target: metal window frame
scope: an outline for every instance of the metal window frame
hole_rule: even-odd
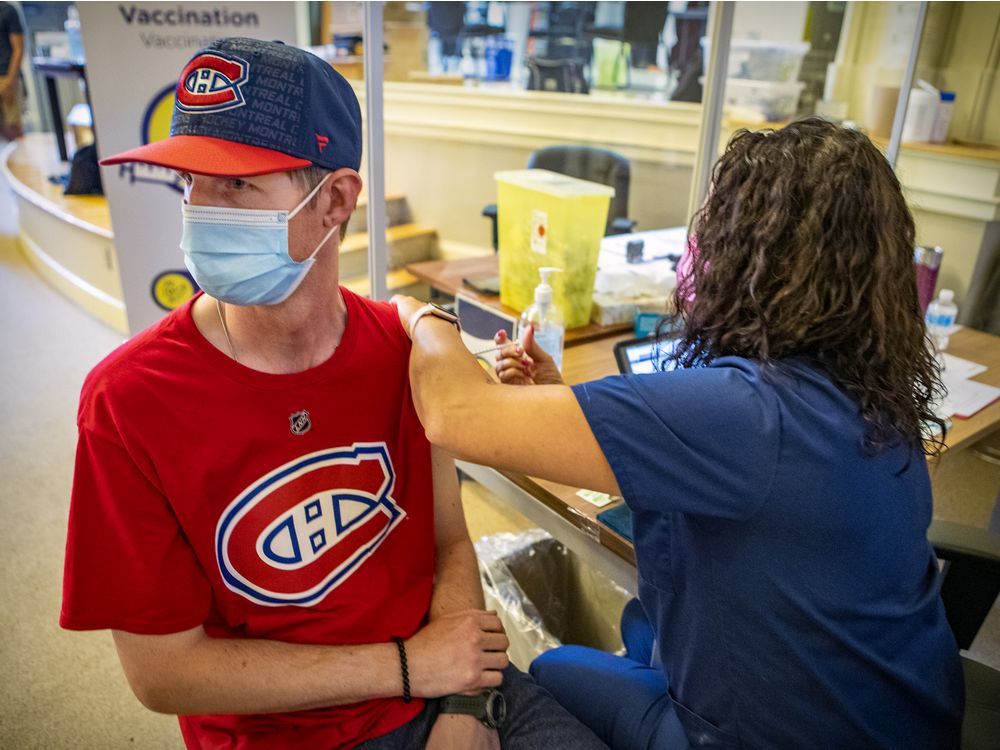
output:
[[[902,143],[902,134],[911,91],[916,74],[916,66],[929,3],[925,0],[918,2],[917,18],[908,61],[900,87],[889,144],[886,155],[891,167],[895,172],[899,153]]]
[[[701,206],[710,185],[712,169],[717,158],[726,83],[726,76],[736,2],[732,0],[716,0],[710,4],[706,35],[712,41],[705,78],[698,151],[695,160],[688,211],[689,221]],[[902,142],[902,132],[910,94],[916,74],[916,66],[929,2],[920,0],[907,66],[902,81],[886,157],[895,171]],[[849,0],[849,4],[857,0]]]
[[[388,268],[387,227],[384,160],[385,150],[383,90],[384,79],[383,18],[383,3],[379,0],[364,3],[363,28],[363,59],[366,97],[364,126],[367,134],[367,167],[366,171],[367,191],[368,270],[371,300],[384,300],[388,298],[387,275]]]
[[[710,52],[708,56],[708,67],[705,72],[698,149],[695,160],[687,215],[690,221],[700,207],[708,191],[712,170],[717,157],[721,128],[730,46],[735,8],[734,0],[716,0],[710,4],[706,32],[710,42]]]

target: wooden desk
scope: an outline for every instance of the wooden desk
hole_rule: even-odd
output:
[[[963,328],[950,337],[947,353],[984,365],[989,369],[972,379],[996,387],[1000,387],[1000,337],[995,336],[969,328]],[[951,428],[946,437],[946,448],[950,451],[955,451],[970,445],[1000,429],[1000,399],[968,418],[953,417]]]
[[[519,312],[500,303],[499,296],[480,293],[474,291],[463,283],[464,278],[479,276],[494,276],[499,274],[498,258],[495,254],[479,257],[455,260],[444,260],[424,261],[410,264],[405,268],[409,273],[435,290],[453,297],[459,293],[479,300],[502,312],[515,318],[519,318]],[[630,324],[603,326],[591,323],[583,327],[565,330],[565,344],[566,348],[616,335],[632,329]]]
[[[564,377],[569,384],[598,379],[618,372],[613,353],[614,344],[630,336],[621,335],[589,343],[564,354]],[[949,338],[948,353],[986,366],[988,370],[972,379],[992,386],[1000,387],[1000,337],[967,328],[962,328]],[[966,419],[953,416],[952,425],[945,440],[946,450],[955,451],[963,448],[1000,429],[1000,399]]]
[[[597,520],[597,513],[615,507],[615,503],[599,509],[576,495],[577,488],[459,461],[460,468],[561,541],[569,548],[600,569],[629,591],[635,592],[635,557],[632,543]],[[626,334],[589,342],[566,350],[564,354],[564,377],[571,384],[598,379],[618,372],[613,353],[614,344],[631,336]],[[986,365],[989,369],[973,379],[1000,388],[1000,338],[964,327],[950,338],[948,353]],[[1000,399],[968,419],[954,418],[946,439],[946,452],[955,452],[1000,429]]]

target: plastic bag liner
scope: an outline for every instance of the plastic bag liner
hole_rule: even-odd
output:
[[[621,612],[630,597],[629,593],[605,575],[584,562],[541,528],[517,533],[499,533],[483,537],[475,543],[487,608],[498,611],[510,641],[509,656],[517,667],[526,671],[534,658],[547,650],[568,643],[584,645],[615,653],[623,653],[620,629]]]

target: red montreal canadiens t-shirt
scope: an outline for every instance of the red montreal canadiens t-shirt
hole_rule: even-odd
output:
[[[210,636],[333,645],[378,643],[415,634],[428,615],[435,567],[432,477],[429,445],[413,408],[408,381],[409,342],[393,307],[342,291],[349,315],[346,330],[336,353],[317,367],[290,375],[264,374],[242,366],[215,348],[198,331],[190,315],[193,300],[121,346],[92,371],[83,385],[78,416],[79,438],[68,533],[61,626],[71,629],[116,629],[145,634],[165,634],[203,625]],[[387,699],[295,713],[239,716],[213,715],[179,717],[188,748],[346,748],[404,725],[421,711],[423,702]]]

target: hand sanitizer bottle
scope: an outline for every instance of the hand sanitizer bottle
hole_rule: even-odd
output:
[[[553,291],[548,279],[552,273],[562,271],[558,268],[544,267],[539,269],[541,280],[534,293],[534,304],[525,309],[520,319],[517,337],[522,339],[529,326],[534,326],[534,339],[541,348],[553,358],[560,372],[562,371],[562,358],[565,326],[562,315],[553,303]]]
[[[929,304],[926,312],[925,321],[929,332],[933,337],[938,351],[943,352],[947,347],[951,330],[955,322],[958,310],[953,301],[955,293],[950,289],[941,289],[938,298]]]

